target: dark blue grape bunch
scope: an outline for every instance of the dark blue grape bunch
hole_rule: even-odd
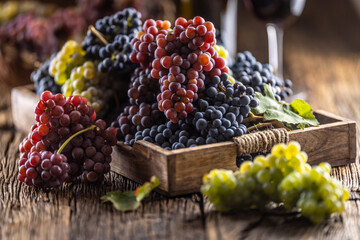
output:
[[[255,91],[260,92],[264,95],[264,85],[269,84],[272,86],[275,98],[279,101],[283,100],[287,97],[293,94],[292,89],[291,91],[292,84],[291,80],[287,80],[283,81],[274,75],[272,66],[268,64],[262,64],[256,60],[256,59],[249,51],[245,51],[245,52],[237,54],[230,68],[232,70],[233,76],[236,80],[240,82],[244,85],[248,87],[252,87]]]
[[[135,141],[144,140],[155,144],[167,150],[172,150],[189,147],[193,147],[205,144],[206,140],[202,137],[200,135],[192,125],[187,120],[181,120],[176,123],[169,121],[163,124],[157,125],[152,126],[151,128],[147,128],[142,131],[138,131],[133,138],[128,141],[125,141],[125,144],[133,145]]]
[[[35,91],[37,95],[41,95],[46,90],[50,91],[54,94],[59,93],[61,93],[61,87],[55,83],[54,79],[49,73],[49,66],[52,59],[50,59],[43,63],[43,65],[38,69],[34,70],[31,74],[30,78],[34,83]]]
[[[254,90],[250,87],[246,87],[242,84],[238,82],[233,85],[229,80],[228,74],[224,73],[219,76],[215,76],[212,78],[206,77],[205,84],[204,99],[199,99],[194,110],[193,118],[191,121],[201,136],[204,136],[207,144],[231,140],[234,137],[241,136],[247,132],[247,128],[242,122],[250,113],[251,109],[258,106],[259,102],[255,97]]]
[[[118,72],[122,71],[126,73],[130,73],[132,71],[136,68],[136,64],[134,64],[130,61],[129,56],[132,51],[131,38],[132,40],[135,34],[130,34],[129,36],[121,34],[116,36],[113,42],[106,45],[100,48],[99,52],[99,56],[102,60],[97,67],[100,72]]]
[[[120,11],[111,16],[104,17],[96,22],[95,27],[91,26],[82,44],[83,49],[86,51],[86,57],[100,60],[98,67],[99,72],[106,72],[127,74],[133,71],[137,65],[132,63],[129,58],[129,56],[132,51],[131,41],[135,36],[137,32],[141,30],[142,23],[141,18],[141,13],[132,8],[127,8],[122,11]]]

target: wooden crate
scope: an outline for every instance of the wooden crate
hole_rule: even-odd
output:
[[[30,85],[21,86],[13,88],[11,94],[11,99],[13,118],[14,124],[17,130],[27,133],[30,131],[32,125],[35,124],[35,115],[34,111],[40,98],[35,93],[33,84],[28,84]]]
[[[168,196],[182,195],[199,191],[202,181],[202,176],[206,173],[215,168],[227,169],[234,170],[238,169],[236,165],[237,145],[231,141],[175,150],[167,150],[148,142],[142,140],[136,142],[132,147],[119,143],[114,149],[112,156],[113,160],[111,164],[112,170],[126,177],[134,180],[140,183],[147,181],[150,177],[154,175],[158,177],[160,181],[160,190]],[[315,114],[321,125],[318,127],[310,127],[303,130],[296,130],[289,132],[289,139],[299,142],[302,148],[309,155],[309,164],[317,164],[321,162],[328,162],[333,166],[339,166],[355,162],[357,154],[356,135],[356,122],[319,110]]]
[[[237,145],[231,141],[206,145],[190,148],[174,150],[169,151],[145,141],[138,141],[132,147],[119,143],[115,147],[112,155],[113,159],[111,164],[112,170],[126,177],[141,183],[149,180],[151,176],[157,176],[161,182],[159,188],[165,195],[173,196],[191,193],[199,191],[202,181],[202,176],[207,173],[212,169],[217,168],[236,170],[236,165]],[[337,166],[352,163],[356,160],[357,153],[356,136],[356,122],[319,110],[315,114],[320,123],[320,127],[310,127],[303,130],[296,130],[289,132],[289,139],[297,141],[301,144],[303,150],[307,152],[310,164],[317,164],[324,161],[328,162],[333,166]],[[39,99],[34,92],[31,85],[20,87],[12,89],[12,106],[14,117],[14,123],[17,129],[25,132],[29,131],[32,124],[35,123],[34,116],[34,109]]]

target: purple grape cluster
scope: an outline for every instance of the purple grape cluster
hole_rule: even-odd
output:
[[[293,93],[291,88],[292,84],[291,80],[286,80],[284,81],[274,75],[272,66],[268,64],[262,64],[256,60],[256,59],[249,51],[245,51],[245,52],[237,54],[232,65],[230,67],[233,73],[233,77],[244,85],[248,87],[252,87],[255,91],[260,92],[264,94],[264,85],[269,84],[272,86],[275,98],[279,101],[283,100],[287,97],[292,95]]]
[[[27,137],[22,141],[19,147],[20,151],[19,170],[18,179],[30,186],[47,187],[58,187],[65,181],[71,181],[75,178],[80,175],[84,181],[93,182],[100,182],[104,179],[104,175],[110,171],[110,167],[112,148],[117,142],[116,136],[117,132],[115,128],[111,127],[106,128],[106,123],[100,119],[95,121],[96,115],[93,108],[87,105],[86,99],[78,96],[74,96],[67,99],[61,94],[54,95],[49,91],[45,91],[35,109],[36,121]]]

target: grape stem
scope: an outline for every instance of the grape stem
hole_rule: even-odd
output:
[[[132,26],[131,22],[132,18],[130,17],[128,17],[127,20],[127,27],[131,28]]]
[[[77,136],[83,133],[88,131],[93,130],[98,127],[96,125],[92,125],[89,127],[84,129],[77,132],[68,138],[61,146],[57,152],[59,155],[62,151],[71,140]]]
[[[248,117],[244,119],[242,123],[246,125],[249,123],[250,123],[258,121],[263,121],[263,116],[258,116],[254,114],[251,112],[250,112]]]
[[[289,131],[291,130],[280,122],[276,120],[271,121],[269,122],[261,122],[261,121],[265,120],[263,116],[258,116],[251,112],[250,112],[248,117],[244,119],[242,123],[248,126],[249,123],[257,122],[260,121],[260,123],[259,123],[248,128],[248,131],[256,130],[270,126],[274,126],[280,128],[284,128]]]
[[[258,130],[266,127],[273,126],[280,128],[284,128],[289,131],[292,130],[288,128],[278,121],[274,120],[274,121],[262,123],[259,123],[253,126],[248,128],[248,132],[250,132],[254,130]]]
[[[104,45],[108,45],[108,42],[107,41],[101,33],[97,30],[96,29],[92,24],[91,26],[90,24],[89,29]]]

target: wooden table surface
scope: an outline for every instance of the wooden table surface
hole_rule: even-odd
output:
[[[14,130],[12,123],[10,100],[10,88],[4,85],[0,89],[0,239],[186,239],[341,239],[360,239],[360,165],[357,163],[333,169],[332,174],[351,190],[351,199],[346,202],[346,210],[340,215],[335,216],[317,225],[312,225],[305,219],[295,214],[249,212],[232,214],[216,213],[210,203],[197,194],[169,199],[157,193],[152,194],[138,210],[125,213],[116,211],[111,205],[101,203],[100,197],[110,190],[133,190],[137,184],[114,173],[107,177],[102,186],[93,186],[77,182],[54,191],[34,190],[17,181],[17,161],[19,156],[18,145],[25,135]],[[360,19],[349,2],[332,0],[308,1],[303,16],[285,32],[285,74],[294,81],[296,91],[305,91],[309,102],[315,108],[323,109],[360,122]],[[239,24],[240,31],[239,50],[249,49],[262,61],[266,60],[265,28],[241,9],[239,16],[241,21],[246,19],[246,23]]]

